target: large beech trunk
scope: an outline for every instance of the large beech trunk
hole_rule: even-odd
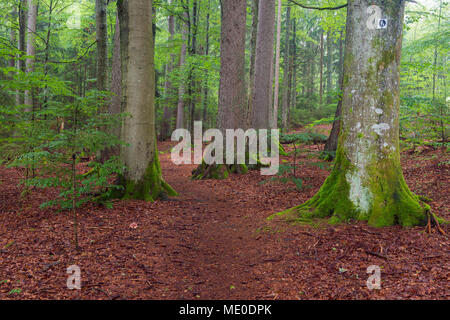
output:
[[[309,202],[281,213],[293,218],[331,217],[330,222],[346,221],[350,219],[365,220],[372,226],[385,226],[397,224],[408,226],[418,225],[425,222],[429,206],[420,203],[419,199],[409,189],[405,182],[401,169],[399,148],[399,69],[402,41],[402,33],[405,3],[401,0],[350,0],[348,6],[347,38],[345,48],[342,110],[341,127],[336,162],[332,172],[319,191]],[[376,5],[381,8],[383,17],[387,18],[388,24],[386,29],[369,29],[367,23],[369,16],[367,10],[370,5]]]
[[[121,180],[124,187],[124,198],[147,200],[152,201],[164,194],[175,195],[175,191],[163,181],[158,156],[156,145],[155,114],[154,96],[155,79],[152,22],[152,2],[145,0],[118,0],[118,7],[120,26],[120,34],[122,69],[122,110],[131,115],[123,121],[121,138],[128,145],[121,148],[121,157],[127,169]]]

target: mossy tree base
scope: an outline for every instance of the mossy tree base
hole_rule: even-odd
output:
[[[119,184],[124,187],[121,192],[117,195],[117,198],[150,201],[154,201],[158,199],[165,199],[169,196],[178,196],[177,192],[167,183],[163,179],[160,165],[158,157],[156,152],[155,158],[149,165],[143,178],[138,181],[129,180],[124,176],[119,177]]]
[[[352,220],[367,221],[369,225],[376,227],[390,226],[398,224],[407,227],[426,224],[430,207],[411,192],[405,182],[399,166],[395,161],[380,162],[373,165],[373,169],[369,174],[368,185],[356,193],[351,189],[352,173],[355,169],[346,158],[342,152],[338,152],[335,166],[332,172],[316,195],[305,203],[276,214],[270,218],[279,217],[284,220],[292,222],[318,218],[328,218],[329,223],[333,224]]]
[[[192,179],[195,180],[215,179],[219,179],[219,180],[228,178],[230,174],[234,173],[235,174],[243,174],[247,173],[248,169],[246,165],[244,164],[229,165],[225,164],[213,164],[209,165],[204,162],[194,170],[192,172]]]

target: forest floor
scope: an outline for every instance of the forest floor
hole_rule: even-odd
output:
[[[180,196],[164,201],[149,203],[138,201],[115,201],[113,210],[89,204],[79,211],[79,223],[81,252],[73,251],[71,215],[38,207],[49,196],[49,192],[35,191],[24,199],[18,183],[23,174],[21,170],[0,168],[0,299],[370,299],[450,299],[450,240],[434,230],[432,234],[425,234],[423,226],[405,229],[397,226],[378,229],[361,222],[336,225],[321,223],[295,226],[267,221],[267,216],[307,201],[318,189],[330,172],[311,162],[325,163],[310,156],[323,146],[303,146],[304,153],[298,159],[297,177],[303,178],[303,189],[298,191],[293,183],[270,182],[257,171],[223,180],[192,181],[188,178],[195,165],[175,166],[170,159],[170,149],[175,143],[159,143],[160,158],[165,180],[179,192]],[[431,206],[439,216],[450,220],[449,177],[449,155],[445,151],[425,149],[418,153],[401,155],[405,178],[414,192],[432,199]],[[71,264],[81,267],[82,290],[68,290],[66,270]],[[371,290],[365,285],[369,275],[365,272],[370,264],[381,267],[381,290]],[[450,235],[450,225],[442,227]],[[281,157],[289,162],[293,157]]]

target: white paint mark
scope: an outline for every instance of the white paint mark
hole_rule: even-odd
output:
[[[383,110],[379,108],[377,108],[376,107],[375,112],[379,115],[383,114]]]
[[[379,136],[381,136],[385,133],[383,132],[386,131],[390,129],[390,128],[389,124],[385,123],[379,123],[381,124],[376,124],[372,125],[371,129],[375,131]]]

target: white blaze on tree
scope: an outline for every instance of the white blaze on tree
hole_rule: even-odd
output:
[[[421,202],[409,189],[403,177],[400,161],[399,142],[399,70],[402,42],[402,34],[405,2],[401,0],[352,0],[348,2],[347,23],[347,35],[345,53],[341,126],[336,162],[332,172],[319,191],[313,198],[304,204],[281,213],[291,217],[331,217],[330,222],[345,221],[349,219],[366,220],[370,225],[379,226],[398,224],[405,226],[413,226],[425,222],[429,207]],[[367,28],[367,21],[370,14],[369,5],[375,5],[380,8],[382,15],[389,22],[386,29]]]

